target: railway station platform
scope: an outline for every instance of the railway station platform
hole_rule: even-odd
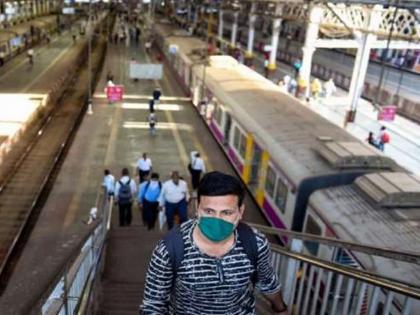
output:
[[[420,125],[400,115],[396,115],[396,119],[392,122],[383,122],[377,120],[377,112],[369,101],[361,98],[358,105],[355,123],[349,123],[344,127],[345,118],[349,105],[348,96],[348,92],[338,87],[337,91],[333,96],[328,99],[320,98],[318,101],[309,103],[303,101],[302,103],[335,124],[346,129],[353,135],[362,141],[366,140],[370,131],[377,134],[381,126],[386,126],[391,138],[390,143],[386,145],[384,154],[394,159],[413,173],[420,174]],[[270,75],[270,79],[276,84],[286,75],[293,77],[295,72],[293,68],[289,65],[278,61],[276,70]],[[254,59],[255,70],[264,76],[264,57],[261,53],[255,52]]]
[[[163,79],[159,81],[149,80],[132,81],[127,74],[132,59],[144,63],[155,62],[156,50],[147,56],[142,46],[108,43],[107,54],[93,98],[93,113],[85,115],[66,157],[54,181],[54,185],[15,265],[5,288],[0,297],[0,314],[20,314],[41,313],[40,307],[50,294],[51,299],[42,311],[48,314],[60,314],[60,310],[45,312],[56,302],[64,308],[91,300],[85,296],[81,298],[72,292],[73,284],[83,284],[79,292],[85,291],[84,284],[77,276],[85,271],[83,261],[93,260],[96,252],[103,253],[94,291],[94,301],[90,305],[90,313],[102,315],[120,315],[137,314],[142,298],[145,275],[150,255],[156,243],[167,231],[149,230],[143,226],[137,206],[133,205],[133,223],[123,228],[118,225],[118,208],[111,205],[111,228],[104,233],[105,249],[84,241],[99,236],[95,234],[99,226],[105,225],[106,211],[102,212],[103,190],[101,186],[104,169],[110,169],[118,180],[122,167],[127,167],[137,183],[136,161],[146,151],[153,162],[153,170],[159,172],[161,182],[169,179],[170,171],[177,170],[190,183],[188,168],[190,151],[199,151],[206,164],[207,171],[218,170],[235,175],[233,168],[188,97],[186,97],[174,74],[165,63]],[[324,264],[318,266],[297,252],[291,252],[274,244],[273,265],[279,270],[282,265],[289,265],[290,275],[295,277],[293,290],[287,291],[289,304],[293,308],[294,289],[299,290],[296,314],[316,314],[318,299],[311,297],[312,289],[304,283],[317,283],[314,296],[319,292]],[[329,280],[323,304],[333,304],[331,309],[346,309],[351,298],[358,309],[367,307],[367,292],[378,299],[379,286],[366,276],[357,278],[358,283],[354,284],[352,276],[344,273],[345,298],[338,304],[340,286],[343,280],[343,274],[333,274],[337,269],[324,269]],[[155,107],[158,121],[156,136],[150,135],[147,122],[148,102],[156,86],[162,89],[161,103]],[[40,65],[37,73],[23,79],[19,94],[38,90],[45,92],[53,82],[46,81],[42,84],[37,81],[48,72]],[[251,196],[246,195],[244,220],[260,225],[261,230],[271,230]],[[104,94],[108,72],[114,75],[114,84],[124,85],[124,102],[109,103]],[[292,241],[301,237],[300,242],[309,236],[285,230],[280,234]],[[59,56],[54,49],[46,55],[45,63],[57,56],[57,64],[68,59],[66,54]],[[90,211],[94,206],[100,210],[99,219],[91,224],[87,224]],[[23,65],[17,72],[11,72],[7,75],[25,74],[29,70]],[[306,104],[312,108],[325,108],[328,104]],[[63,39],[63,46],[71,52],[70,45]],[[360,289],[358,295],[351,293],[354,286]],[[299,313],[300,299],[305,305],[303,311]],[[334,275],[334,293],[329,288]],[[77,270],[73,270],[75,260],[80,263]],[[405,304],[409,310],[411,302],[407,297]],[[284,73],[281,68],[276,75],[280,78]],[[291,287],[292,283],[285,277],[284,281]],[[366,284],[359,281],[367,281],[371,286],[366,289]],[[66,313],[73,314],[74,309],[67,309]],[[330,303],[328,296],[334,297],[334,302]],[[8,88],[8,79],[2,83]],[[54,78],[55,74],[51,72],[48,77]],[[321,246],[331,246],[327,241]],[[94,270],[86,279],[98,271]],[[374,300],[372,308],[377,308]]]
[[[143,152],[147,152],[153,163],[153,170],[159,172],[161,181],[169,179],[170,171],[177,170],[190,183],[187,167],[190,151],[200,151],[208,170],[217,169],[228,173],[235,174],[223,153],[192,105],[190,99],[186,97],[166,67],[162,81],[140,80],[136,82],[128,78],[128,67],[132,56],[142,63],[150,60],[141,47],[110,44],[100,80],[94,95],[93,106],[93,115],[86,115],[39,218],[14,269],[7,286],[0,298],[0,314],[24,314],[56,280],[62,269],[80,248],[80,243],[94,228],[94,224],[86,225],[90,209],[99,203],[101,198],[103,170],[108,167],[118,179],[123,167],[129,167],[131,176],[136,177],[135,164]],[[96,314],[137,314],[142,294],[146,267],[152,250],[165,231],[149,231],[142,225],[138,208],[133,205],[133,224],[129,227],[118,227],[118,208],[114,208],[100,293],[100,308],[96,309]],[[156,136],[150,136],[146,122],[149,98],[156,85],[162,88],[161,102],[157,108],[158,123]],[[125,102],[109,104],[103,93],[107,71],[113,72],[115,83],[125,85]],[[253,201],[247,195],[245,219],[265,225],[266,221]],[[124,299],[115,299],[123,296],[129,297]]]

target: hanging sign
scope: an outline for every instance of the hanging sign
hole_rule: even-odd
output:
[[[397,106],[393,105],[389,105],[385,106],[382,106],[379,111],[378,114],[378,120],[385,121],[394,121],[397,111]]]
[[[113,86],[109,86],[106,88],[106,92],[108,100],[108,101],[113,102],[117,101],[121,101],[123,100],[124,88],[122,85],[117,85]]]

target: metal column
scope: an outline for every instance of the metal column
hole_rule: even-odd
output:
[[[219,41],[222,41],[223,39],[223,31],[224,27],[223,22],[223,16],[224,12],[225,11],[221,10],[219,12],[219,18],[218,33]]]
[[[248,38],[246,55],[245,57],[249,60],[253,58],[253,49],[255,33],[255,24],[257,16],[255,14],[256,7],[256,3],[254,1],[251,5],[251,10],[249,16],[249,27]]]
[[[357,108],[357,105],[363,91],[363,86],[365,79],[369,62],[370,51],[372,46],[376,41],[377,36],[372,32],[377,29],[381,20],[381,6],[375,5],[371,10],[367,27],[369,32],[361,34],[361,39],[356,39],[359,44],[354,65],[350,87],[349,92],[350,111],[352,112],[351,117],[348,118],[354,118],[355,112]]]
[[[237,12],[234,12],[234,20],[232,28],[231,39],[231,40],[230,44],[231,48],[235,48],[236,46],[237,29],[238,27],[238,18],[239,12],[235,11]]]
[[[276,6],[275,13],[275,18],[273,19],[272,36],[271,45],[271,49],[269,59],[268,70],[272,71],[276,69],[276,58],[278,45],[280,30],[282,20],[280,17],[282,13],[283,6],[281,4],[277,4]]]
[[[308,26],[306,32],[306,36],[304,46],[302,49],[303,53],[302,65],[300,69],[299,74],[303,80],[307,83],[307,86],[309,86],[311,71],[312,58],[315,51],[315,44],[318,37],[319,27],[320,22],[322,17],[323,11],[322,7],[318,6],[312,6],[309,12],[309,21]],[[307,89],[306,93],[308,96],[309,89]]]

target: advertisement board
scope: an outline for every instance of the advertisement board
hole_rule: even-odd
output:
[[[114,86],[108,86],[106,89],[106,93],[108,101],[112,102],[121,101],[123,100],[124,90],[124,86],[120,85],[116,85]]]
[[[395,118],[397,111],[397,106],[393,105],[389,105],[385,106],[382,106],[378,112],[378,120],[383,121],[393,121]]]

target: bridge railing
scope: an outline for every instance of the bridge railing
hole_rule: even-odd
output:
[[[114,202],[112,196],[110,199],[104,198],[102,206],[101,217],[95,228],[93,229],[84,242],[78,254],[63,271],[54,287],[49,295],[42,304],[41,315],[58,315],[83,314],[89,305],[89,300],[100,263],[108,232],[110,230],[112,210]]]
[[[381,257],[405,264],[420,264],[420,255],[415,253],[395,251],[383,248],[374,247],[301,233],[257,225],[249,224],[264,232],[288,238],[287,247],[276,244],[271,244],[272,254],[272,262],[281,282],[284,299],[289,306],[290,314],[318,315],[329,314],[367,314],[371,315],[384,314],[395,314],[412,315],[420,313],[420,287],[409,283],[367,271],[355,266],[346,266],[334,261],[329,261],[304,253],[303,241],[316,242],[320,244],[332,246],[350,251],[357,251],[369,255]],[[259,298],[257,304],[261,314],[265,314],[262,310],[267,309],[267,302]]]

